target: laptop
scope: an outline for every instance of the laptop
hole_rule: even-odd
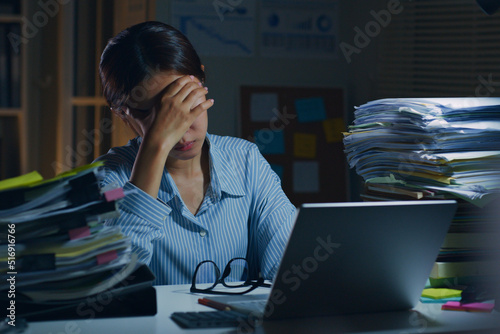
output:
[[[404,201],[304,204],[299,207],[295,219],[295,223],[269,294],[262,295],[226,296],[209,298],[230,305],[234,310],[251,312],[268,320],[305,317],[408,310],[416,306],[425,285],[458,205],[455,200],[436,200],[432,201]]]

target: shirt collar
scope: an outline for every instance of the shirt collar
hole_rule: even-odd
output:
[[[244,187],[240,179],[236,176],[235,171],[237,169],[227,152],[225,152],[219,148],[211,135],[207,133],[206,140],[209,146],[210,164],[210,169],[211,185],[216,196],[220,198],[223,192],[229,195],[236,196],[245,196],[246,194]]]

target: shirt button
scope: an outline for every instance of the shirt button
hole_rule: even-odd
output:
[[[205,237],[207,233],[207,231],[203,230],[199,232],[199,233],[201,237]]]

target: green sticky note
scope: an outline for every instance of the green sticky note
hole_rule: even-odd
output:
[[[461,297],[461,295],[462,291],[460,290],[444,288],[427,288],[429,289],[424,289],[421,296],[424,297],[434,299],[442,299],[456,297]]]
[[[51,182],[54,181],[71,176],[77,175],[79,173],[86,171],[91,170],[104,165],[104,161],[99,161],[77,167],[74,168],[65,172],[63,172],[55,176],[54,178],[47,180],[47,182]]]
[[[44,179],[43,178],[37,171],[34,171],[23,175],[11,178],[0,181],[0,191],[12,188],[27,186],[40,181]]]
[[[275,154],[285,154],[285,147],[284,130],[274,131],[270,129],[261,129],[263,130],[258,130],[254,132],[255,143],[258,147],[261,153],[270,155]]]
[[[298,121],[302,123],[307,122],[317,122],[322,121],[326,119],[326,110],[323,97],[316,97],[314,98],[303,98],[295,100],[295,104],[296,112],[298,117]]]

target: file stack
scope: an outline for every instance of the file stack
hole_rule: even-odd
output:
[[[132,275],[138,267],[136,257],[132,255],[130,239],[121,233],[119,227],[103,225],[104,220],[119,215],[117,208],[119,200],[125,196],[123,188],[105,189],[99,188],[100,164],[98,163],[72,170],[46,182],[35,172],[16,178],[0,181],[0,281],[9,283],[5,290],[2,282],[0,301],[7,304],[12,313],[27,317],[31,314],[41,313],[55,306],[73,305],[91,296],[104,296],[109,299],[110,292],[132,285]],[[74,318],[78,316],[73,308]]]
[[[431,275],[431,283],[438,286],[489,280],[498,268],[500,231],[498,215],[491,215],[491,208],[500,193],[500,98],[449,98],[407,99],[385,99],[373,101],[356,108],[354,122],[344,136],[345,151],[349,165],[364,179],[364,190],[361,196],[365,200],[403,200],[456,199],[460,204]]]

